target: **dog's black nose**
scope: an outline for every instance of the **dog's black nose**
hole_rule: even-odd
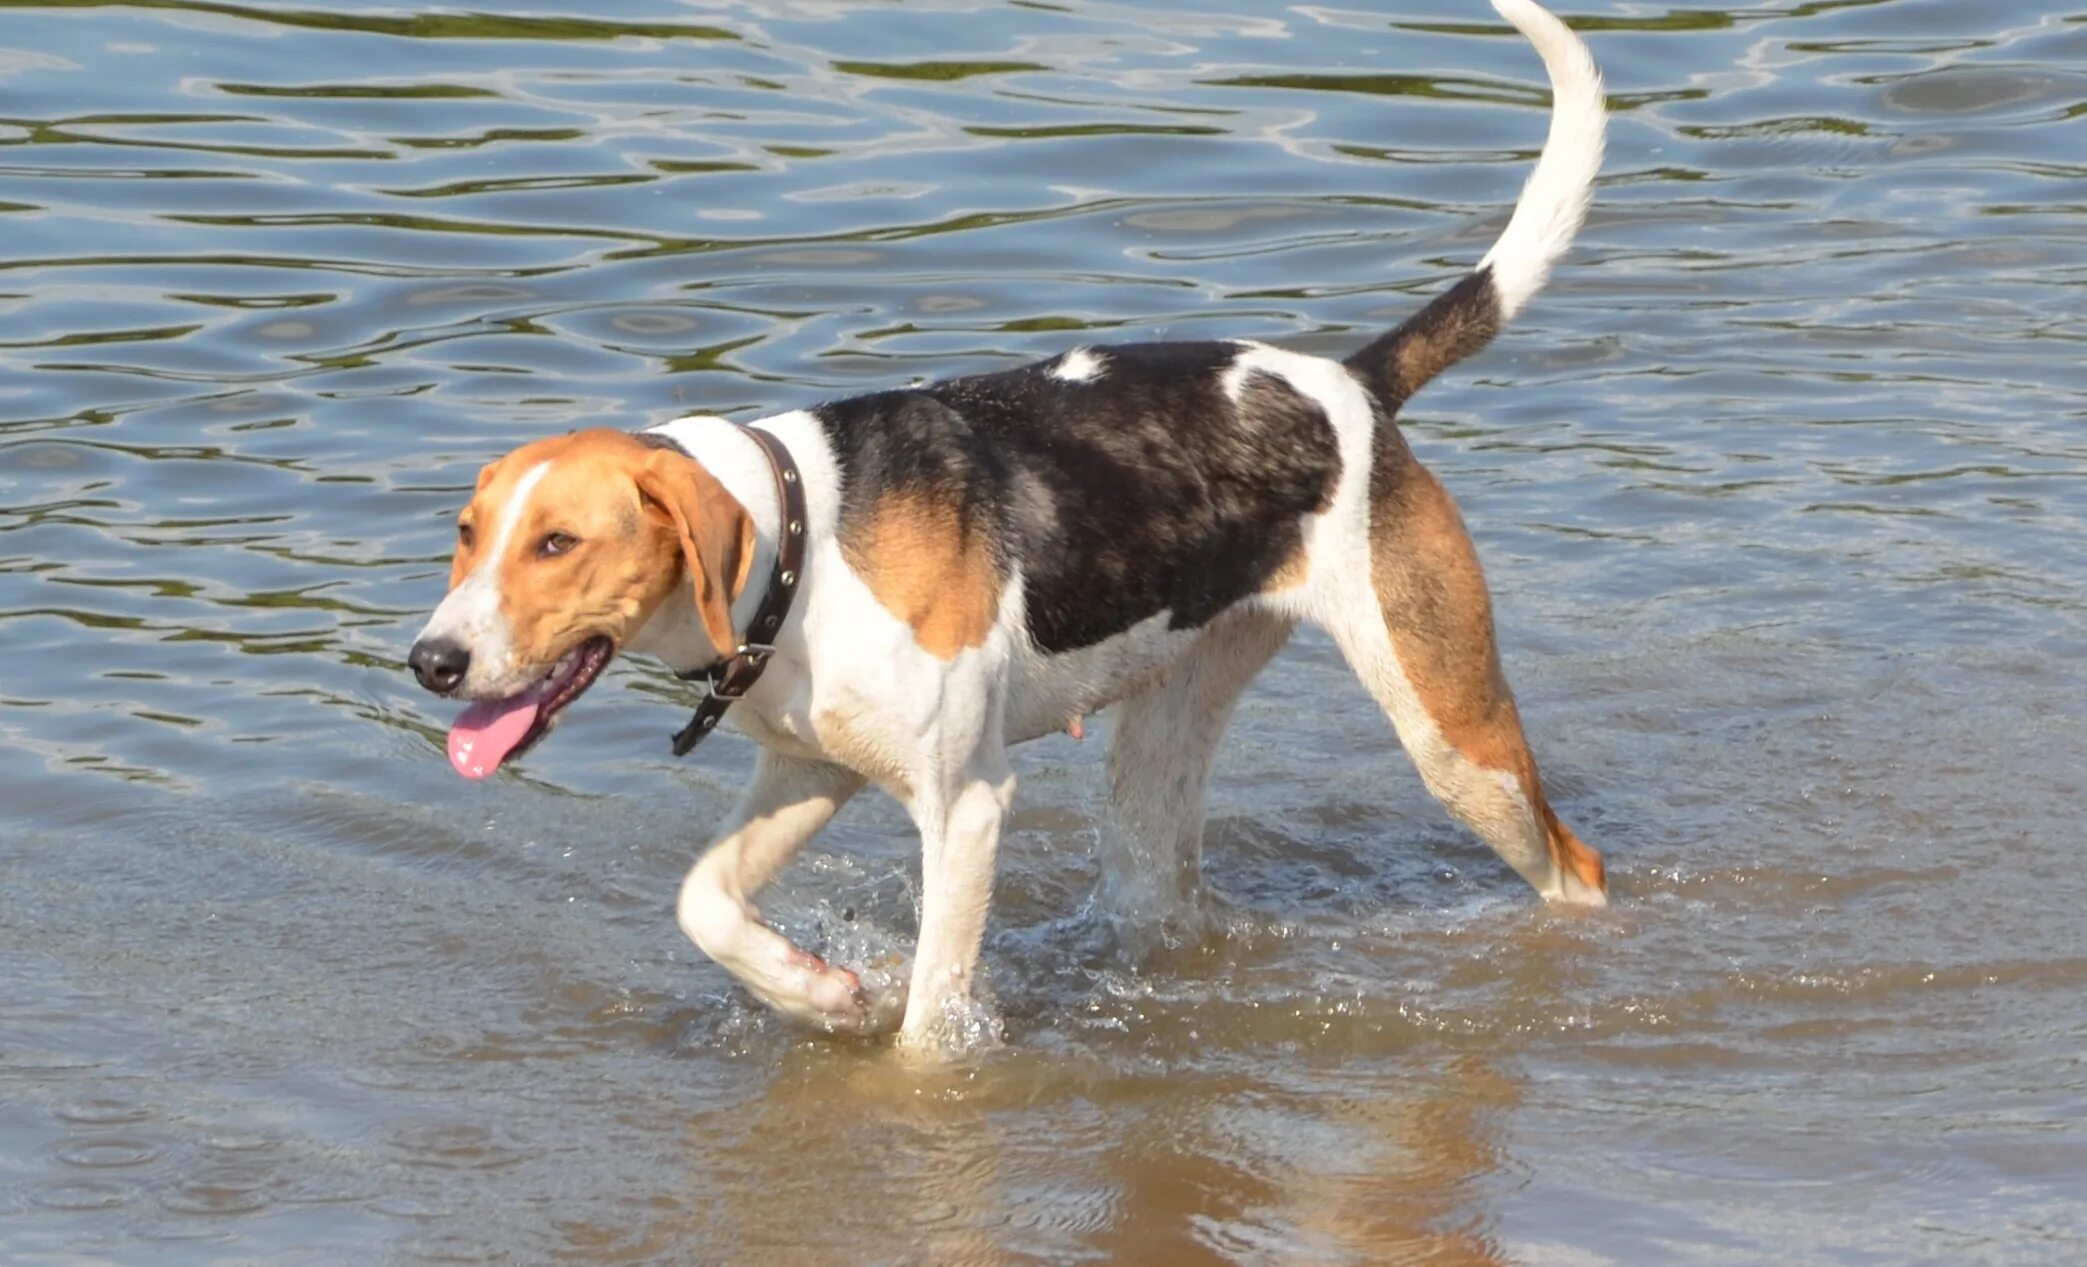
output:
[[[470,663],[470,653],[462,645],[449,638],[423,638],[415,643],[409,654],[408,663],[420,684],[431,692],[446,694],[455,689],[467,673]]]

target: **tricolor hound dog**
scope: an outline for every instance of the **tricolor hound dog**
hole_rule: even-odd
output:
[[[450,736],[458,771],[481,778],[537,740],[619,651],[651,654],[688,675],[728,661],[766,667],[731,716],[761,748],[751,787],[679,891],[678,920],[688,936],[769,1005],[830,1032],[899,1032],[902,1048],[934,1053],[969,1000],[989,904],[997,841],[1016,789],[1007,749],[1117,705],[1107,776],[1130,854],[1158,862],[1158,883],[1183,895],[1196,881],[1208,774],[1236,697],[1304,619],[1324,627],[1389,717],[1432,793],[1548,900],[1604,904],[1603,863],[1551,811],[1498,661],[1487,588],[1457,509],[1393,424],[1402,405],[1438,372],[1480,349],[1535,294],[1581,224],[1602,153],[1605,112],[1600,75],[1581,40],[1532,0],[1492,0],[1541,53],[1555,96],[1548,140],[1504,232],[1476,269],[1402,325],[1339,363],[1249,342],[1183,342],[1081,347],[1036,365],[848,399],[741,424],[690,416],[637,434],[593,429],[533,442],[486,466],[460,519],[449,591],[411,651],[410,666],[426,689],[473,702]],[[866,781],[896,797],[919,827],[924,849],[921,924],[908,990],[870,993],[853,972],[800,950],[763,922],[751,899]],[[782,586],[795,591],[779,629],[755,629]]]

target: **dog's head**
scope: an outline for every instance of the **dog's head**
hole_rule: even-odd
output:
[[[449,755],[459,774],[480,779],[543,736],[560,710],[587,689],[615,655],[671,596],[690,602],[714,648],[735,646],[729,611],[752,563],[754,534],[748,513],[701,464],[675,450],[654,447],[627,433],[599,428],[531,443],[486,466],[460,516],[449,590],[410,651],[409,664],[423,688],[472,702],[449,733]]]

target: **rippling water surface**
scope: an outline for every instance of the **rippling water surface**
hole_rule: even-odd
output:
[[[1408,431],[1463,503],[1494,579],[1510,670],[1564,815],[1609,855],[1617,905],[1592,919],[1551,913],[1431,803],[1328,643],[1303,636],[1242,705],[1212,809],[1212,936],[1133,954],[1091,902],[1102,807],[1096,738],[1028,747],[986,966],[1005,1047],[936,1075],[794,1031],[749,1004],[675,929],[674,887],[751,763],[734,736],[672,762],[676,685],[644,665],[619,670],[515,776],[457,781],[400,659],[443,582],[449,518],[489,454],[577,424],[635,425],[699,408],[742,416],[1115,339],[1231,335],[1338,353],[1408,312],[1485,250],[1543,134],[1546,101],[1534,55],[1476,0],[1414,5],[526,2],[486,14],[365,3],[0,4],[0,1262],[2076,1263],[2087,1260],[2087,884],[2078,861],[2087,779],[2086,17],[2061,0],[1576,5],[1614,93],[1611,159],[1583,244],[1513,332],[1416,401]],[[803,939],[858,957],[905,946],[915,920],[916,848],[898,810],[865,798],[817,841],[768,906]]]

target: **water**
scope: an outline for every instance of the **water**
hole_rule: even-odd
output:
[[[1583,244],[1509,336],[1415,401],[1408,432],[1460,500],[1491,569],[1511,671],[1562,814],[1608,856],[1617,905],[1596,918],[1550,912],[1431,803],[1326,641],[1303,636],[1243,703],[1215,795],[1208,872],[1220,933],[1132,955],[1093,905],[1102,735],[1029,746],[986,958],[999,1049],[933,1075],[793,1030],[752,1006],[678,934],[670,907],[680,875],[750,767],[737,736],[672,762],[676,685],[643,665],[596,689],[522,771],[478,788],[455,778],[401,656],[442,582],[450,516],[481,460],[526,438],[582,424],[635,425],[699,408],[745,415],[1056,352],[1074,341],[1234,334],[1341,352],[1411,309],[1477,257],[1500,228],[1545,124],[1535,57],[1474,0],[1376,7],[965,3],[502,5],[506,19],[356,4],[0,5],[0,1262],[2069,1263],[2087,1261],[2087,883],[2076,860],[2087,738],[2084,335],[2087,15],[2035,0],[1575,7],[1616,94],[1610,164]],[[803,940],[864,958],[909,944],[918,859],[901,814],[867,796],[821,837],[766,905]]]

